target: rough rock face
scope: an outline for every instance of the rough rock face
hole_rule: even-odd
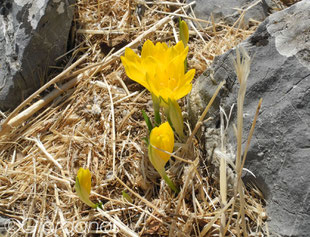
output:
[[[267,200],[267,212],[270,218],[269,227],[273,234],[279,234],[283,236],[309,236],[310,230],[310,159],[310,52],[310,1],[304,0],[283,11],[275,13],[266,19],[252,36],[241,44],[249,53],[252,57],[251,72],[249,76],[244,110],[245,130],[244,134],[248,134],[259,99],[263,97],[263,102],[247,159],[246,166],[258,177],[254,180],[263,192]],[[227,89],[223,90],[213,109],[213,115],[218,117],[216,113],[221,102],[226,110],[234,103],[236,103],[238,84],[230,56],[235,55],[235,50],[232,50],[217,58],[211,68],[197,80],[189,98],[189,114],[194,122],[206,105],[216,86],[212,83],[210,73],[217,82],[227,80]],[[232,123],[236,123],[235,114],[233,114]],[[253,178],[245,176],[245,181]],[[234,135],[230,141],[234,142]]]
[[[257,1],[253,0],[207,0],[209,1],[203,0],[196,0],[196,5],[194,9],[195,15],[199,18],[209,20],[212,12],[215,22],[224,21],[227,23],[232,25],[239,17],[241,13],[236,9],[245,9]],[[255,6],[248,10],[244,17],[244,24],[248,25],[250,18],[259,21],[263,21],[268,15],[268,6],[264,0]],[[195,0],[187,0],[187,2],[191,2]]]
[[[7,226],[9,222],[9,218],[3,217],[0,215],[0,236],[5,236],[5,235],[7,231]]]
[[[43,76],[49,66],[55,64],[55,58],[65,53],[67,49],[67,41],[71,25],[74,10],[72,6],[74,0],[67,0],[63,1],[59,0],[2,0],[0,3],[0,109],[3,110],[14,108],[26,97],[40,86],[43,82]]]

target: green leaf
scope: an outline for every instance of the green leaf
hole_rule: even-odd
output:
[[[133,201],[131,197],[130,198],[129,194],[126,193],[124,189],[122,192],[122,194],[123,198],[129,202],[129,203],[133,203]]]
[[[103,205],[102,207],[103,204],[101,202],[96,204],[96,208],[99,208],[103,210]]]
[[[148,147],[149,143],[149,139],[147,137],[143,137],[142,140],[145,141],[145,142]]]
[[[153,126],[149,118],[144,110],[142,110],[143,117],[145,121],[149,131],[150,133],[153,128]]]

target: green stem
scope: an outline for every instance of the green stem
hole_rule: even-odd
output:
[[[175,185],[169,178],[166,174],[167,173],[163,174],[163,178],[168,185],[175,193],[179,193],[179,191],[177,187]]]
[[[103,210],[103,207],[101,201],[99,204],[98,202],[94,208],[96,208],[94,209],[99,208]]]
[[[160,102],[159,98],[158,98],[154,95],[152,94],[153,105],[155,120],[155,125],[158,126],[161,124],[160,110]]]

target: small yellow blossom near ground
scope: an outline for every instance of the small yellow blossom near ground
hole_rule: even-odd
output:
[[[170,158],[170,154],[163,152],[166,151],[170,153],[174,152],[173,151],[174,145],[174,134],[172,129],[168,122],[166,122],[157,127],[156,127],[151,131],[150,138],[150,143],[148,148],[148,152],[150,161],[154,167],[164,180],[166,181],[170,188],[176,192],[178,192],[177,188],[175,186],[167,176],[166,172],[165,171],[165,165],[168,161]]]
[[[90,169],[86,169],[80,168],[78,171],[76,179],[75,187],[77,194],[79,197],[81,201],[82,201],[89,206],[96,209],[97,205],[90,201],[89,197],[91,190],[91,174],[89,170]]]

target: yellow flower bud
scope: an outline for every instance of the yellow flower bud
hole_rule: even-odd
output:
[[[184,139],[184,137],[185,137],[183,132],[184,126],[182,112],[180,107],[177,101],[173,101],[169,99],[168,104],[168,113],[167,117],[168,117],[172,125],[179,137],[179,138]]]
[[[173,131],[168,122],[166,122],[157,127],[155,127],[151,132],[150,137],[150,141],[148,149],[148,152],[150,161],[154,167],[161,176],[167,183],[170,187],[170,188],[176,192],[178,192],[177,188],[174,185],[167,176],[165,170],[165,165],[168,161],[170,159],[170,155],[164,151],[171,153],[173,152],[174,142],[174,135]]]
[[[82,201],[89,206],[96,209],[97,205],[90,201],[89,197],[91,190],[91,174],[89,170],[90,169],[86,169],[80,168],[78,171],[76,179],[75,187],[77,194],[79,197],[81,201]]]
[[[180,39],[183,43],[185,47],[186,46],[189,40],[189,30],[187,25],[185,21],[181,20],[179,22],[180,35]]]

